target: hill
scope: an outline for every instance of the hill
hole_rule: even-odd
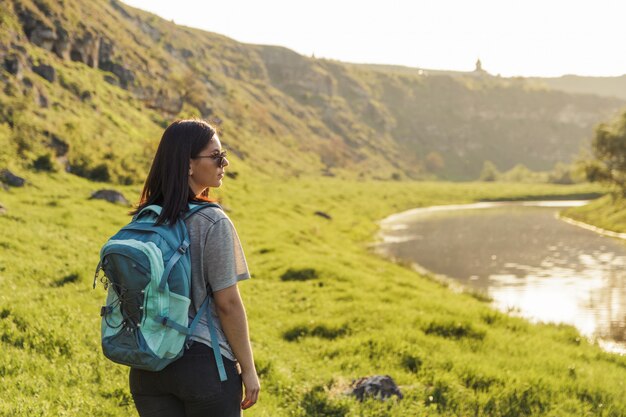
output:
[[[557,92],[535,86],[521,79],[421,74],[417,71],[396,71],[305,57],[281,47],[243,44],[217,34],[180,26],[116,1],[2,0],[0,44],[1,77],[4,87],[0,95],[0,162],[7,166],[20,159],[22,166],[32,166],[37,160],[56,159],[67,170],[90,179],[130,183],[142,178],[162,127],[175,117],[204,117],[219,125],[226,146],[242,164],[240,169],[288,177],[309,174],[337,175],[347,178],[477,178],[485,160],[491,160],[503,171],[520,163],[537,170],[549,169],[557,162],[569,162],[588,141],[594,125],[610,116],[626,103],[623,99]]]
[[[573,75],[563,75],[565,76],[550,78],[529,78],[529,82],[536,82],[551,89],[558,90],[570,93],[587,94],[594,94],[600,96],[618,98],[626,101],[626,75],[615,77],[589,77]]]

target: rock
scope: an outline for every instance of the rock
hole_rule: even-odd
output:
[[[395,394],[400,400],[404,397],[393,380],[389,375],[377,375],[369,377],[365,377],[355,381],[351,385],[353,388],[350,394],[355,396],[359,401],[363,401],[365,397],[369,396],[384,400]]]
[[[23,73],[23,65],[19,59],[16,55],[9,55],[4,58],[4,67],[8,73],[14,75],[18,78],[21,78]]]
[[[38,23],[30,34],[29,39],[32,43],[45,49],[51,51],[53,46],[55,42],[58,38],[54,30],[44,25],[40,22],[36,22]]]
[[[322,217],[329,220],[332,220],[332,217],[328,214],[324,212],[320,211],[315,211],[315,215]]]
[[[109,74],[105,74],[103,78],[105,82],[115,86],[119,86],[119,80],[115,77]]]
[[[0,215],[3,215],[7,213],[7,209],[0,203]]]
[[[18,176],[17,176],[7,169],[4,169],[0,171],[0,181],[10,186],[16,187],[20,187],[24,186],[25,182],[25,179]]]
[[[122,88],[126,88],[133,84],[135,79],[134,74],[132,71],[125,68],[121,65],[117,63],[109,62],[101,62],[98,67],[104,71],[108,71],[116,75],[119,80],[119,83]]]
[[[116,75],[119,80],[119,83],[124,89],[134,84],[135,79],[134,74],[131,70],[126,69],[124,66],[117,62],[114,62],[114,52],[115,46],[111,40],[103,37],[98,37],[98,44],[97,67],[98,68],[104,71],[108,71]]]
[[[113,55],[114,49],[114,44],[108,38],[100,37],[99,40],[98,57],[99,67],[100,69],[102,64],[112,62]]]
[[[40,20],[35,17],[31,11],[26,9],[19,3],[14,5],[16,14],[22,26],[24,32],[29,39],[29,41],[33,42],[32,37],[33,33],[37,27],[43,26],[43,24]]]
[[[55,54],[59,57],[64,60],[70,60],[70,40],[68,32],[64,29],[59,21],[55,22],[57,37],[57,39],[54,43],[52,49]]]
[[[99,68],[99,49],[101,44],[100,39],[97,35],[95,35],[90,32],[85,32],[82,38],[74,40],[71,47],[70,54],[70,59],[73,61],[81,62],[93,68]]]
[[[56,73],[55,74],[55,70],[52,66],[44,64],[39,65],[35,66],[32,68],[33,72],[34,72],[50,82],[54,82]]]
[[[103,199],[109,202],[118,204],[122,204],[127,206],[130,205],[123,195],[117,191],[113,190],[102,189],[95,192],[91,195],[90,199]]]

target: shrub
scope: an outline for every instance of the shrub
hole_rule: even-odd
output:
[[[499,382],[499,380],[492,376],[486,375],[477,370],[473,369],[468,369],[463,372],[460,377],[465,387],[472,389],[475,391],[488,391],[490,387],[494,384]]]
[[[309,392],[305,393],[301,402],[301,406],[304,410],[306,416],[317,417],[342,417],[347,415],[350,410],[348,404],[330,400],[323,386],[314,386]]]
[[[76,273],[70,273],[64,277],[55,281],[52,286],[58,287],[63,286],[69,283],[72,283],[77,282],[80,278],[80,274]]]
[[[296,326],[285,332],[284,331],[283,338],[288,341],[294,341],[302,337],[309,336],[319,337],[324,339],[331,340],[335,339],[338,337],[348,334],[350,330],[349,326],[345,324],[339,327],[332,328],[322,324],[314,327],[303,325]]]
[[[450,322],[431,322],[424,330],[426,334],[435,334],[442,337],[454,339],[469,338],[479,340],[485,339],[485,331],[475,330],[469,323],[465,323],[449,321]]]
[[[303,281],[310,280],[318,278],[318,274],[316,270],[312,268],[295,269],[289,268],[281,277],[281,281]]]
[[[423,363],[422,359],[414,355],[410,354],[405,354],[402,358],[401,363],[402,367],[413,373],[417,373],[420,369]]]
[[[56,171],[56,165],[53,159],[51,154],[47,153],[38,157],[33,163],[34,170],[51,172]]]

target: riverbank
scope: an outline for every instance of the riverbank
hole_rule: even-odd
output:
[[[601,229],[596,231],[602,232],[602,230],[619,234],[626,233],[626,199],[622,198],[616,198],[610,195],[606,195],[593,201],[584,206],[572,208],[565,210],[561,213],[562,216]]]
[[[556,215],[561,208],[584,206],[589,201],[567,200],[548,201],[510,201],[424,207],[394,214],[381,221],[380,242],[376,247],[379,252],[394,259],[401,259],[419,271],[451,283],[451,287],[485,295],[494,301],[490,304],[504,312],[513,312],[532,321],[564,323],[574,325],[585,336],[598,343],[610,352],[625,354],[623,315],[626,295],[623,291],[624,276],[620,268],[626,259],[626,247],[623,243],[603,236],[621,236],[613,232],[603,231],[602,237],[594,226],[586,226],[573,228],[565,223],[582,224],[568,218],[558,219]]]
[[[247,412],[246,416],[446,416],[469,415],[494,416],[620,416],[626,414],[624,378],[626,359],[591,345],[571,326],[537,325],[498,312],[470,294],[458,294],[414,271],[374,255],[367,247],[377,232],[377,221],[394,213],[420,206],[467,203],[488,199],[538,198],[542,195],[569,195],[597,191],[597,187],[514,184],[469,184],[342,181],[334,178],[284,179],[241,177],[226,180],[217,194],[237,227],[253,277],[239,286],[248,312],[255,357],[264,388],[258,404]],[[87,198],[101,185],[62,173],[49,175],[28,175],[29,186],[0,193],[0,201],[8,210],[0,219],[0,353],[0,397],[0,415],[79,415],[108,416],[135,415],[127,385],[127,368],[110,363],[99,350],[99,311],[105,292],[89,289],[100,245],[128,219],[127,208]],[[404,400],[360,403],[342,395],[353,379],[374,374],[390,374],[400,386]],[[132,202],[140,192],[137,186],[120,188]]]

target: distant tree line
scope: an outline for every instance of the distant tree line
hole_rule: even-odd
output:
[[[571,164],[557,163],[551,171],[533,171],[521,163],[516,165],[508,171],[501,172],[493,162],[487,160],[483,163],[483,167],[478,181],[493,182],[497,181],[506,182],[550,183],[557,184],[572,184],[582,182],[586,179],[584,174],[576,164]]]

